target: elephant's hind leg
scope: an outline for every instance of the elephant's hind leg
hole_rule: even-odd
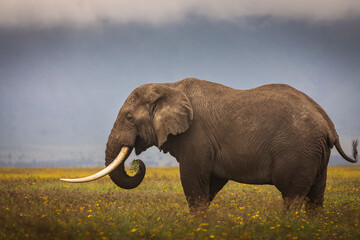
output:
[[[316,210],[317,209],[322,207],[323,206],[324,198],[324,193],[326,188],[327,170],[327,166],[329,159],[330,155],[330,151],[328,148],[324,156],[325,158],[323,162],[324,165],[321,170],[320,174],[315,181],[315,182],[311,188],[307,196],[306,209],[308,211]]]
[[[324,194],[326,186],[326,170],[325,173],[321,176],[321,180],[317,181],[311,188],[310,191],[307,196],[306,209],[306,211],[310,211],[315,210],[322,207],[323,206],[324,198]]]
[[[277,167],[273,180],[274,185],[278,188],[282,195],[286,209],[299,209],[303,206],[306,197],[309,193],[314,182],[316,175],[316,169],[309,165],[309,161],[305,160],[305,161],[298,160],[293,162],[296,164],[290,165],[285,164]],[[305,157],[300,155],[296,157],[299,159],[306,159]]]
[[[310,187],[306,185],[294,185],[292,191],[283,191],[282,194],[283,199],[284,203],[284,207],[288,210],[293,209],[297,210],[301,209],[306,199],[307,192],[309,192]]]
[[[319,171],[322,172],[327,163],[324,159],[327,155],[326,141],[322,137],[322,136],[315,138],[312,135],[307,138],[290,141],[288,145],[275,148],[272,154],[274,160],[273,183],[280,191],[282,194],[286,208],[301,208],[308,198],[314,203],[322,204],[322,201],[324,186],[322,186],[322,180],[319,179]]]
[[[281,193],[284,201],[285,208],[289,210],[290,208],[295,209],[300,209],[304,202],[306,197],[310,191],[311,187],[313,183],[313,178],[311,175],[307,175],[306,170],[301,167],[296,167],[297,171],[289,171],[277,178],[274,184],[278,189]]]

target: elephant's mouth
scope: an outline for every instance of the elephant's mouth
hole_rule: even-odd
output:
[[[110,164],[105,168],[97,173],[87,177],[71,179],[59,179],[62,181],[74,183],[79,183],[93,181],[105,176],[114,170],[123,162],[127,159],[130,154],[132,150],[132,148],[129,148],[124,146],[124,147],[121,148],[121,150],[117,156],[111,164]]]
[[[144,139],[139,136],[137,136],[135,142],[135,151],[136,155],[138,155],[146,150],[150,147],[154,145],[150,143],[149,143]]]

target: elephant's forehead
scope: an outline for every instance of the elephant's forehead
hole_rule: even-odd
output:
[[[149,87],[148,87],[144,85],[133,90],[133,91],[128,97],[125,103],[126,105],[130,105],[133,106],[141,103],[142,100],[145,96],[149,90]]]
[[[158,84],[157,84],[149,83],[151,84],[146,84],[142,85],[134,90],[133,93],[136,95],[143,96],[156,90]]]
[[[133,94],[129,95],[125,102],[124,107],[134,107],[134,106],[139,104],[139,100],[138,97]]]
[[[155,84],[145,84],[135,89],[129,96],[127,100],[129,104],[136,104],[138,103],[145,102],[151,98],[152,96],[152,95],[156,94],[157,90],[157,85]]]

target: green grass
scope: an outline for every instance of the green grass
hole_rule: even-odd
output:
[[[360,239],[360,166],[350,166],[348,167],[329,167],[324,209],[315,214],[308,214],[303,210],[284,212],[280,193],[272,186],[263,186],[247,185],[231,182],[219,193],[206,213],[195,216],[189,214],[180,181],[178,168],[148,168],[144,181],[138,188],[131,190],[120,189],[107,177],[94,182],[81,184],[72,184],[60,182],[59,177],[75,177],[86,176],[99,170],[99,168],[0,168],[0,239]]]

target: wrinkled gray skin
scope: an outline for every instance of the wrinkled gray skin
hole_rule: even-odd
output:
[[[173,83],[143,85],[133,91],[122,106],[107,142],[106,155],[106,165],[110,164],[123,146],[135,148],[136,155],[154,145],[175,157],[179,161],[181,181],[190,209],[195,210],[208,205],[229,180],[250,184],[268,184],[275,185],[282,195],[288,208],[295,198],[306,199],[308,208],[323,205],[330,149],[335,145],[339,152],[346,160],[356,162],[346,156],[340,146],[339,139],[333,124],[323,109],[305,94],[287,85],[279,84],[271,84],[248,90],[237,90],[218,84],[191,78]],[[110,174],[111,178],[119,187],[129,189],[134,188],[140,184],[145,174],[145,165],[139,159],[140,169],[134,177],[130,177],[126,174],[123,164]],[[354,158],[358,159],[355,141],[353,148]]]

